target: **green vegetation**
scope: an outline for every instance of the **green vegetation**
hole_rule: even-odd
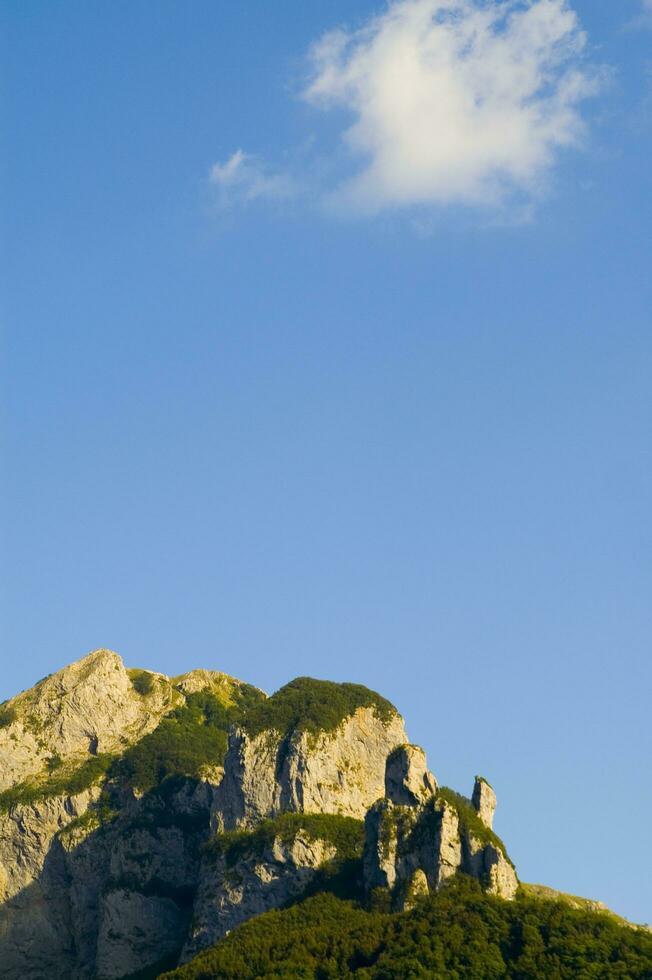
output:
[[[182,775],[173,775],[166,778],[142,797],[137,808],[129,812],[122,818],[121,833],[130,834],[135,831],[144,830],[155,834],[164,829],[174,827],[182,831],[184,835],[194,836],[198,834],[203,837],[209,826],[209,809],[202,804],[188,809],[176,805],[175,796],[195,787],[197,782]],[[112,795],[109,791],[107,797],[110,802]]]
[[[157,980],[165,970],[172,969],[178,961],[181,950],[177,950],[176,952],[163,958],[155,964],[142,970],[130,974],[121,978],[121,980]]]
[[[148,696],[154,690],[156,678],[151,672],[140,669],[129,669],[127,672],[133,687],[137,693],[144,697]]]
[[[198,778],[204,766],[220,765],[223,761],[227,745],[228,727],[265,696],[253,686],[238,686],[227,703],[210,689],[187,695],[185,703],[165,716],[154,731],[126,750],[121,757],[105,754],[92,756],[74,768],[55,754],[46,761],[47,773],[41,778],[20,783],[0,793],[0,811],[6,811],[16,804],[27,804],[58,795],[72,795],[81,792],[105,777],[115,778],[145,792],[157,786],[165,779],[177,775]],[[132,671],[132,682],[141,695],[145,696],[157,679],[145,671]],[[14,720],[15,707],[0,709],[0,728]]]
[[[546,886],[520,882],[520,893],[525,897],[529,897],[561,902],[574,908],[606,916],[621,926],[631,927],[631,923],[615,913],[600,902],[566,893],[561,892]]]
[[[72,820],[58,832],[58,837],[67,845],[72,841],[88,837],[91,833],[105,828],[118,818],[119,811],[112,802],[109,794],[104,790],[98,801],[90,804],[87,810],[81,815]]]
[[[421,746],[411,743],[406,742],[395,747],[388,755],[387,760],[389,762],[394,759],[400,754],[407,750],[411,750],[415,749],[419,750],[423,752],[424,751]]]
[[[314,840],[323,840],[333,845],[337,850],[339,859],[357,859],[361,857],[364,838],[364,823],[353,818],[329,814],[285,813],[272,820],[265,820],[252,831],[232,831],[220,834],[210,840],[206,846],[206,851],[215,855],[224,855],[228,866],[232,867],[243,858],[252,855],[261,856],[278,837],[285,844],[290,844],[301,831]]]
[[[3,728],[8,727],[17,720],[17,711],[15,705],[5,703],[0,706],[0,729]]]
[[[396,714],[396,710],[391,703],[376,693],[361,685],[317,680],[301,676],[281,688],[271,697],[254,705],[245,713],[242,724],[250,735],[255,735],[267,729],[275,730],[285,738],[297,731],[306,731],[313,734],[334,731],[341,722],[361,707],[370,707],[374,709],[378,717],[387,722]]]
[[[71,769],[60,764],[41,782],[26,782],[20,783],[0,793],[0,812],[7,811],[17,804],[30,804],[47,798],[65,795],[74,795],[82,792],[98,782],[107,774],[114,760],[114,756],[107,754],[100,754],[89,758],[76,768]]]
[[[230,725],[239,719],[245,710],[263,695],[252,687],[243,686],[235,691],[234,703],[226,704],[213,691],[205,690],[187,695],[185,704],[175,709],[162,719],[156,729],[127,750],[112,771],[112,775],[143,791],[150,790],[168,777],[178,775],[199,779],[203,767],[221,765],[227,748],[227,732]]]
[[[493,980],[648,980],[652,974],[652,934],[621,927],[604,916],[571,908],[562,903],[524,897],[509,903],[487,895],[471,879],[461,879],[435,896],[421,901],[410,913],[391,914],[365,911],[359,905],[327,895],[318,895],[286,910],[269,912],[241,926],[215,946],[198,956],[190,963],[164,976],[178,980],[255,980],[264,976],[283,980]]]
[[[364,839],[364,822],[348,817],[329,814],[303,814],[285,813],[274,819],[265,821],[252,831],[236,831],[224,833],[212,838],[204,846],[205,853],[224,857],[228,869],[227,874],[239,877],[238,867],[241,861],[248,858],[261,859],[276,839],[289,846],[300,832],[313,840],[322,840],[332,845],[337,853],[322,865],[302,894],[301,898],[320,893],[332,893],[343,899],[362,898],[361,874]]]
[[[415,837],[424,832],[419,823],[415,828],[416,812],[410,807],[391,807],[383,809],[379,838],[384,860],[388,860],[393,841],[401,841],[404,848],[411,849],[418,850],[419,844]],[[434,839],[434,827],[429,820],[427,826],[431,833],[431,838]],[[431,815],[434,817],[434,810]]]
[[[472,804],[467,798],[447,787],[439,787],[437,794],[437,800],[443,800],[450,804],[457,812],[461,832],[472,834],[477,839],[486,844],[492,844],[497,848],[502,851],[509,863],[514,866],[501,839],[482,822]]]

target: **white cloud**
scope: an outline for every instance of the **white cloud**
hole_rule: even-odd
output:
[[[341,107],[354,117],[342,136],[357,165],[357,172],[337,187],[334,198],[345,207],[374,212],[386,207],[458,203],[487,205],[500,203],[516,194],[534,195],[542,189],[561,149],[579,144],[585,131],[578,104],[596,90],[596,75],[584,66],[582,55],[587,40],[566,0],[393,0],[384,12],[356,31],[330,31],[311,51],[312,80],[303,95],[313,104],[326,109]]]
[[[286,175],[272,172],[256,157],[238,148],[224,163],[217,163],[212,166],[209,177],[211,183],[218,191],[218,202],[222,209],[265,198],[278,200],[291,196],[294,190],[292,180]]]

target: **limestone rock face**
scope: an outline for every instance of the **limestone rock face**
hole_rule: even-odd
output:
[[[16,697],[3,706],[5,723],[0,729],[0,791],[20,782],[43,774],[47,761],[56,758],[64,761],[117,751],[151,731],[176,699],[181,700],[169,683],[153,684],[151,691],[146,698],[137,693],[120,657],[109,650],[98,650],[45,679],[30,690]],[[166,682],[162,675],[151,675]]]
[[[363,860],[363,869],[365,885],[368,892],[378,888],[394,889],[400,871],[398,857],[399,839],[399,828],[394,818],[395,805],[389,799],[380,799],[372,806],[365,817],[365,846]],[[410,810],[406,815],[411,816]]]
[[[421,748],[407,744],[403,721],[385,699],[347,700],[327,681],[292,687],[280,709],[259,692],[218,671],[197,670],[175,678],[147,671],[126,670],[118,654],[100,649],[0,706],[0,976],[5,980],[113,980],[148,970],[148,975],[194,955],[249,918],[299,898],[309,886],[322,887],[326,875],[343,875],[348,884],[389,890],[395,908],[409,908],[461,871],[476,877],[492,893],[511,899],[519,882],[501,844],[491,830],[496,795],[486,781],[477,779],[472,802],[438,787]],[[168,716],[158,735],[119,766],[112,760],[154,730]],[[297,689],[325,699],[320,711],[302,715]],[[147,777],[141,785],[127,776],[135,756]],[[290,719],[287,732],[257,728],[271,719],[281,727]],[[227,721],[240,718],[229,730],[226,757],[221,765]],[[362,825],[336,816],[364,819],[364,853],[360,862]],[[239,833],[211,841],[211,834]],[[208,690],[217,698],[194,696]]]
[[[489,893],[508,900],[514,899],[518,890],[519,884],[514,868],[508,861],[504,852],[499,848],[489,844],[484,850],[484,870],[486,877],[486,888]]]
[[[197,856],[189,853],[191,840],[179,825],[136,828],[132,833],[115,837],[99,907],[95,969],[99,978],[121,977],[157,962],[182,947],[190,917],[198,870]]]
[[[445,882],[463,868],[462,855],[462,840],[460,834],[459,817],[457,811],[447,802],[436,801],[433,805],[433,819],[431,823],[435,830],[434,841],[435,845],[432,854],[432,865],[429,869],[431,880],[435,889],[439,889]]]
[[[104,897],[98,941],[96,973],[97,980],[115,980],[140,971],[144,965],[155,964],[176,952],[183,943],[188,923],[189,915],[170,898],[149,895],[118,888]]]
[[[122,965],[129,963],[128,973],[151,966],[171,951],[179,952],[185,940],[198,878],[201,844],[208,833],[212,786],[189,782],[165,800],[133,799],[116,821],[104,827],[78,821],[102,792],[98,786],[73,797],[59,797],[28,805],[18,805],[0,816],[0,864],[4,899],[0,905],[0,974],[4,980],[41,980],[45,976],[81,980],[123,976]],[[160,928],[152,923],[158,917]]]
[[[396,713],[388,722],[381,719],[372,707],[361,707],[343,721],[335,731],[315,734],[300,730],[285,738],[273,731],[264,731],[252,737],[246,731],[237,728],[230,733],[223,780],[217,792],[213,821],[215,827],[226,830],[251,827],[262,820],[286,812],[334,813],[362,819],[370,805],[384,793],[386,760],[389,752],[406,741],[403,719]]]
[[[195,669],[185,674],[169,680],[175,689],[185,695],[199,692],[205,690],[209,690],[220,696],[220,700],[226,703],[232,701],[234,692],[239,688],[245,686],[242,682],[224,672],[202,669]],[[262,691],[258,692],[263,695]]]
[[[213,788],[210,784],[183,781],[163,798],[155,793],[132,801],[114,822],[88,834],[81,841],[72,833],[63,836],[73,939],[77,954],[79,978],[116,978],[151,967],[172,954],[178,954],[185,941],[199,878],[202,846],[207,837]]]
[[[464,834],[464,855],[463,866],[465,871],[480,880],[488,893],[510,900],[514,898],[518,889],[518,881],[515,870],[508,860],[504,851],[494,843],[480,840],[471,833]]]
[[[290,900],[299,896],[313,880],[321,867],[336,855],[336,846],[326,841],[314,838],[300,830],[291,841],[284,841],[279,834],[261,853],[254,850],[244,854],[232,868],[224,856],[207,858],[203,865],[200,885],[194,907],[193,926],[181,958],[182,963],[189,960],[198,952],[215,942],[242,922],[271,909],[283,907]]]
[[[0,898],[5,901],[19,894],[41,874],[45,857],[55,835],[73,819],[85,812],[90,801],[96,797],[98,792],[95,788],[73,796],[61,796],[30,804],[17,805],[8,813],[0,813],[0,865],[4,873]]]
[[[473,805],[483,823],[490,829],[492,829],[495,810],[496,808],[496,796],[493,789],[486,780],[481,777],[476,776],[472,798]]]
[[[437,891],[456,874],[463,872],[478,879],[487,891],[507,899],[513,899],[519,886],[516,874],[497,838],[487,832],[477,835],[469,825],[469,813],[474,813],[470,801],[449,792],[438,794],[435,781],[428,771],[423,753],[411,746],[403,746],[388,757],[386,778],[387,796],[373,805],[366,816],[363,867],[365,889],[370,892],[377,888],[389,888],[395,908],[407,908],[429,891]]]
[[[70,821],[84,813],[98,791],[91,789],[75,796],[62,796],[32,804],[15,806],[10,813],[0,813],[0,868],[2,872],[0,903],[0,957],[2,977],[8,980],[37,980],[45,976],[70,976],[74,953],[67,896],[67,879],[64,855],[58,844],[57,835]]]
[[[408,881],[403,902],[403,910],[408,911],[411,909],[423,898],[429,896],[429,888],[427,878],[422,869],[417,869]]]
[[[426,802],[436,792],[437,784],[433,775],[428,771],[425,754],[421,748],[411,745],[401,745],[391,753],[387,759],[385,777],[385,795],[395,804],[411,806]]]

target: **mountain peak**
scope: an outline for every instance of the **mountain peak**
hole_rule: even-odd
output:
[[[298,902],[311,891],[334,891],[370,910],[380,894],[388,912],[399,916],[461,883],[473,881],[483,894],[511,900],[523,891],[504,845],[491,828],[497,796],[486,780],[476,776],[472,800],[436,783],[423,750],[408,741],[402,717],[387,699],[361,685],[297,677],[268,698],[263,692],[221,671],[198,669],[173,678],[154,671],[126,667],[117,652],[99,648],[0,706],[0,960],[5,980],[38,980],[42,977],[113,980],[134,975],[152,975],[198,954],[256,915]]]
[[[53,759],[68,762],[103,753],[116,752],[153,729],[160,718],[174,703],[175,694],[169,685],[158,685],[149,697],[143,698],[135,688],[120,655],[107,649],[98,649],[47,677],[2,705],[0,716],[0,791],[27,779],[33,780],[45,775]]]

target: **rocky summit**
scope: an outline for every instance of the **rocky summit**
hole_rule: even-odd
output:
[[[99,649],[0,706],[0,976],[6,980],[146,978],[177,967],[179,976],[265,976],[263,967],[210,967],[196,972],[194,964],[240,935],[239,928],[267,912],[283,916],[318,901],[355,902],[355,915],[414,916],[439,894],[453,895],[455,883],[470,883],[488,900],[516,905],[527,892],[493,826],[496,796],[487,780],[476,776],[469,798],[438,784],[421,749],[409,743],[402,718],[388,700],[362,686],[298,678],[268,697],[259,689],[217,671],[197,670],[178,677],[126,668],[117,653]],[[351,956],[345,966],[323,976],[354,975]],[[529,901],[550,902],[556,894],[537,895],[530,889]],[[274,976],[314,975],[290,967]],[[614,918],[596,906],[592,915]]]

